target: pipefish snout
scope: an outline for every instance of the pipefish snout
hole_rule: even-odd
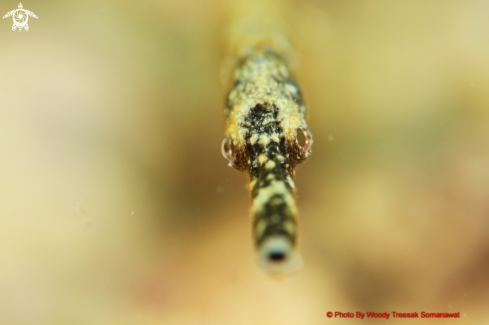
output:
[[[305,120],[305,108],[300,90],[290,75],[287,65],[274,48],[264,41],[245,48],[234,71],[232,88],[228,95],[225,110],[226,126],[225,137],[222,143],[222,153],[232,167],[239,171],[247,172],[250,176],[250,188],[252,199],[251,213],[253,222],[253,237],[258,252],[257,257],[259,265],[271,275],[282,276],[298,270],[302,264],[297,248],[298,216],[294,198],[295,186],[293,180],[296,166],[307,159],[311,153],[312,135]]]

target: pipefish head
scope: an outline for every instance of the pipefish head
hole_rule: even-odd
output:
[[[251,179],[250,186],[252,201],[251,213],[253,220],[253,230],[255,243],[257,250],[257,263],[266,272],[272,276],[280,278],[299,270],[302,264],[300,256],[296,249],[297,243],[297,210],[294,199],[295,184],[293,180],[294,170],[297,164],[304,161],[310,154],[312,143],[312,134],[304,123],[299,125],[294,133],[284,131],[282,125],[284,121],[280,117],[280,110],[277,106],[268,104],[259,104],[252,108],[240,128],[246,130],[244,137],[244,143],[236,146],[229,137],[224,139],[222,148],[223,154],[229,161],[230,165],[239,170],[248,172]]]
[[[229,161],[229,165],[240,171],[246,171],[250,176],[250,188],[253,201],[251,211],[253,222],[254,238],[258,253],[258,264],[271,275],[278,276],[289,274],[301,267],[300,258],[296,250],[297,239],[297,210],[294,199],[295,186],[293,180],[296,166],[310,156],[313,141],[312,135],[304,119],[305,109],[299,89],[290,76],[284,62],[265,47],[255,49],[239,63],[235,73],[235,83],[229,95],[225,111],[226,121],[226,136],[222,143],[222,155]]]
[[[255,47],[249,48],[246,55],[240,60],[235,70],[233,87],[229,93],[224,114],[226,118],[226,136],[222,144],[222,151],[225,158],[229,161],[231,166],[240,171],[247,171],[252,174],[269,159],[279,158],[281,163],[293,177],[293,172],[296,165],[308,158],[311,152],[312,142],[312,135],[305,121],[305,108],[302,94],[289,72],[288,68],[284,61],[266,43]],[[268,155],[268,159],[262,155]]]
[[[257,172],[260,167],[265,165],[270,160],[274,161],[278,160],[279,164],[293,177],[295,173],[295,167],[300,163],[304,162],[310,155],[312,151],[313,137],[311,132],[306,123],[291,123],[288,119],[285,124],[279,115],[282,115],[280,109],[274,105],[264,104],[258,104],[249,110],[249,114],[244,118],[244,122],[239,125],[232,125],[228,128],[232,131],[239,129],[239,132],[229,132],[224,138],[221,145],[221,152],[224,158],[229,161],[229,166],[241,172],[246,171],[252,176]]]

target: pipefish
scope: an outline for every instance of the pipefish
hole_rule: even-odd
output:
[[[231,89],[227,97],[224,113],[226,122],[225,137],[222,143],[222,154],[229,161],[229,165],[239,171],[248,173],[250,177],[249,187],[252,199],[251,211],[254,243],[257,249],[258,264],[268,273],[275,276],[283,276],[298,270],[302,263],[297,249],[298,215],[294,197],[295,190],[294,179],[296,166],[310,157],[313,138],[305,120],[305,108],[301,91],[292,77],[286,61],[290,55],[291,49],[275,6],[265,7],[260,3],[237,20],[232,33],[234,66]],[[248,1],[247,8],[253,7]],[[303,136],[303,144],[298,138]]]

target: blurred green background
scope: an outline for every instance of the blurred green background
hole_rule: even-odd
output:
[[[299,0],[293,13],[299,68],[294,72],[306,97],[308,122],[314,136],[313,156],[296,170],[301,231],[300,248],[305,264],[301,272],[283,281],[272,280],[258,270],[254,263],[246,176],[228,167],[219,150],[224,128],[222,113],[227,85],[221,85],[219,75],[225,45],[224,32],[234,2],[221,0],[115,1],[66,1],[23,2],[39,19],[29,18],[30,31],[12,32],[12,17],[0,20],[0,324],[52,325],[63,324],[178,324],[355,324],[361,320],[327,319],[326,311],[461,312],[463,325],[488,323],[489,275],[489,2],[485,0],[449,1]],[[0,15],[17,8],[17,1],[0,2]],[[445,324],[443,320],[424,320],[432,324]],[[362,320],[372,325],[385,320]],[[423,320],[403,320],[415,324]]]

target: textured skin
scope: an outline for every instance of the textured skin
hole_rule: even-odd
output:
[[[226,122],[226,139],[234,145],[233,156],[230,163],[236,170],[248,172],[251,180],[250,188],[253,201],[251,209],[255,241],[258,248],[264,240],[273,235],[282,235],[288,238],[295,246],[297,230],[297,210],[294,200],[295,187],[293,179],[296,165],[306,159],[310,154],[310,147],[300,147],[297,141],[297,127],[308,128],[304,119],[305,109],[299,89],[291,77],[284,61],[268,45],[260,44],[248,49],[241,57],[234,74],[234,85],[228,96],[225,110]]]

